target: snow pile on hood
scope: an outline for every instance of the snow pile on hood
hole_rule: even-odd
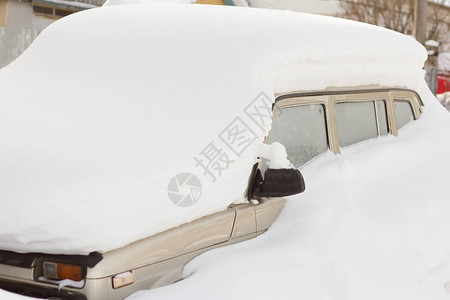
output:
[[[409,37],[377,27],[344,20],[297,13],[244,8],[169,4],[108,6],[71,15],[50,25],[20,58],[0,72],[0,249],[24,252],[71,253],[87,254],[92,251],[107,251],[225,208],[231,203],[244,201],[251,168],[259,154],[260,144],[270,127],[268,111],[262,118],[254,118],[254,106],[270,106],[274,92],[321,89],[331,86],[355,86],[373,84],[417,88],[423,77],[421,68],[426,57],[425,49]],[[188,178],[191,173],[200,180],[191,182],[191,201],[199,201],[187,208],[175,205],[186,190],[184,184],[179,191],[176,186]],[[236,137],[236,128],[247,135]]]
[[[170,286],[148,291],[141,291],[127,298],[131,300],[152,299],[320,299],[328,300],[371,299],[445,300],[450,296],[450,201],[449,175],[450,171],[450,115],[438,103],[425,85],[420,97],[425,101],[422,117],[399,130],[399,137],[388,136],[354,145],[344,149],[341,155],[325,154],[307,165],[301,170],[308,184],[305,193],[290,198],[279,218],[267,233],[253,240],[208,252],[194,259],[185,269],[185,279]]]

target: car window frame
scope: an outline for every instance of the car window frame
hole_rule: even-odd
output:
[[[330,128],[329,120],[330,120],[329,116],[329,112],[327,106],[329,100],[325,97],[319,97],[299,97],[287,98],[283,100],[285,101],[276,102],[273,107],[272,114],[272,121],[273,123],[273,118],[278,110],[293,107],[312,105],[319,105],[323,106],[324,112],[325,124],[325,128],[327,144],[327,149],[329,150],[331,149],[330,142],[330,133],[329,126]],[[267,143],[271,132],[270,130],[263,141]],[[308,162],[304,163],[307,164]]]
[[[392,123],[393,129],[393,134],[394,136],[398,136],[398,129],[395,120],[394,101],[395,100],[399,100],[409,102],[410,105],[412,109],[414,120],[412,121],[414,121],[420,118],[421,112],[421,107],[423,106],[423,102],[422,101],[418,95],[409,91],[402,92],[398,91],[392,91],[388,94],[390,94],[390,104],[393,116],[394,116],[393,121],[394,119],[393,125]]]
[[[414,120],[419,119],[421,114],[421,107],[424,105],[418,93],[412,90],[400,88],[380,88],[378,89],[341,89],[321,91],[303,92],[299,91],[280,94],[275,94],[275,102],[273,106],[273,114],[279,109],[292,106],[318,104],[324,104],[326,121],[328,144],[328,148],[335,154],[341,154],[341,149],[338,137],[334,106],[336,103],[347,102],[385,101],[386,107],[386,115],[388,131],[388,135],[399,136],[395,122],[394,104],[394,99],[409,101],[413,111]],[[267,142],[270,132],[269,131],[264,141]],[[380,134],[378,130],[378,138]]]
[[[390,120],[392,116],[389,115],[389,111],[388,106],[389,97],[386,93],[382,92],[376,92],[372,93],[363,93],[365,94],[360,93],[350,94],[334,95],[330,96],[331,102],[332,107],[333,105],[333,110],[334,134],[336,135],[336,139],[337,143],[336,147],[339,147],[339,150],[344,148],[340,146],[339,140],[339,136],[337,130],[337,125],[336,116],[334,112],[335,110],[334,108],[336,104],[343,103],[357,103],[366,102],[385,101],[387,118],[388,134],[390,133]],[[379,126],[377,123],[377,138],[381,136],[379,130]],[[361,142],[366,140],[362,140]]]
[[[313,96],[297,97],[293,96],[293,97],[286,98],[275,102],[273,106],[272,115],[275,115],[276,111],[281,109],[303,105],[315,105],[319,104],[324,106],[325,113],[324,117],[326,118],[325,122],[326,126],[328,145],[330,149],[330,140],[333,137],[330,137],[330,133],[329,129],[332,124],[330,122],[330,112],[328,108],[329,100],[327,96]],[[265,139],[266,142],[270,134],[270,130]],[[273,116],[272,119],[273,122]]]

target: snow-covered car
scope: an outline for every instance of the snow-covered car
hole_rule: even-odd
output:
[[[231,7],[171,4],[105,6],[69,16],[55,23],[45,30],[19,59],[0,71],[0,202],[0,288],[23,294],[45,298],[80,299],[122,299],[138,290],[164,286],[180,280],[186,263],[205,251],[257,237],[271,226],[284,206],[286,196],[303,192],[305,188],[299,168],[313,164],[312,160],[326,152],[338,154],[346,147],[369,139],[398,134],[398,129],[420,117],[430,95],[423,91],[423,64],[427,56],[424,48],[411,38],[382,28],[339,19],[288,12]]]

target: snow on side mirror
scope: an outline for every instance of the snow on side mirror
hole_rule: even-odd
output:
[[[254,165],[247,196],[248,200],[256,198],[267,197],[282,197],[289,196],[301,193],[305,191],[305,183],[302,175],[300,171],[292,167],[292,166],[287,158],[285,147],[278,143],[274,143],[270,145],[264,144],[261,147],[261,156],[270,160],[269,169],[266,170],[263,178],[257,163]]]

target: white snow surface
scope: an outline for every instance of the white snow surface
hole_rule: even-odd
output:
[[[323,300],[372,299],[396,299],[421,300],[448,299],[450,295],[450,237],[448,233],[450,226],[450,191],[449,184],[450,162],[447,155],[450,148],[450,116],[435,99],[424,83],[421,96],[425,103],[421,118],[402,128],[398,137],[389,136],[364,142],[345,148],[340,155],[324,154],[301,168],[308,189],[302,194],[290,197],[279,218],[266,233],[250,241],[210,251],[196,258],[185,267],[184,280],[163,288],[135,293],[127,299],[132,300],[157,299],[319,299]]]
[[[23,300],[30,299],[28,300],[34,299],[38,299],[36,298],[28,297],[13,293],[5,291],[5,290],[0,289],[0,299],[3,300]]]
[[[433,47],[439,47],[439,42],[438,42],[434,40],[427,40],[425,43],[426,46]]]
[[[80,281],[76,281],[68,279],[60,280],[52,280],[47,278],[43,276],[40,276],[38,279],[43,282],[55,284],[59,285],[58,286],[58,290],[60,290],[65,287],[83,288],[84,284],[85,286],[85,281],[84,279]]]
[[[244,109],[262,92],[270,96],[275,92],[321,89],[332,86],[356,86],[373,84],[419,88],[423,81],[422,65],[426,57],[425,49],[411,38],[382,28],[339,19],[284,11],[199,5],[154,4],[109,6],[73,14],[50,25],[20,58],[0,71],[0,249],[27,252],[86,254],[93,251],[104,252],[226,208],[231,202],[243,202],[248,179],[262,140],[271,125],[266,117],[261,129],[244,113]],[[202,186],[201,199],[191,207],[177,207],[168,199],[167,189],[169,181],[178,173],[192,173],[200,179]],[[237,116],[255,132],[257,139],[238,157],[218,137]],[[194,160],[212,142],[234,162],[213,183]],[[326,155],[316,163],[323,166],[323,174],[342,169],[353,168],[351,163],[338,166],[344,161]],[[388,138],[384,142],[406,147],[400,139]],[[369,187],[374,189],[382,183],[371,182]],[[306,177],[319,176],[311,170]],[[307,187],[314,191],[314,182]],[[286,215],[296,211],[287,209]],[[302,230],[306,224],[294,228]]]
[[[269,164],[271,169],[280,169],[293,168],[293,166],[287,158],[287,153],[285,147],[281,143],[275,142],[269,145],[267,144],[261,144],[260,147],[259,152],[261,156],[269,160],[267,163]]]

